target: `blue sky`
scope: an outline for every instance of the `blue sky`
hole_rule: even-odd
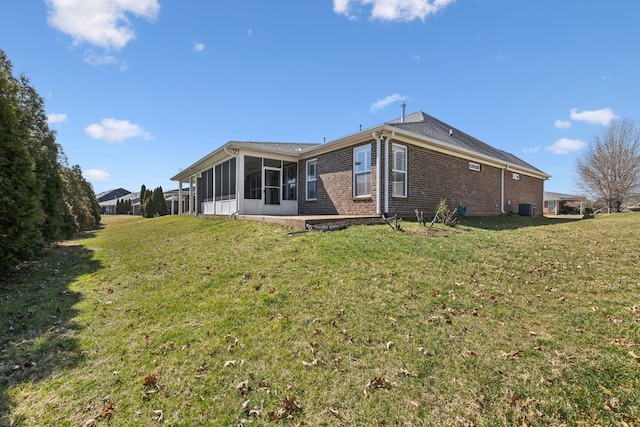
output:
[[[576,192],[574,169],[576,159],[613,118],[640,119],[640,25],[640,1],[546,0],[531,1],[467,0],[33,0],[5,2],[0,8],[0,45],[14,65],[14,74],[24,73],[45,101],[47,115],[71,164],[79,164],[97,192],[120,187],[137,192],[143,183],[148,187],[178,188],[168,178],[229,140],[300,142],[327,141],[401,116],[401,101],[405,101],[408,113],[423,111],[491,145],[513,153],[552,176],[544,190],[571,193]]]

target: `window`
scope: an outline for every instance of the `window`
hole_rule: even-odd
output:
[[[306,166],[306,200],[317,200],[317,159],[307,161]]]
[[[395,197],[407,197],[407,147],[395,144],[392,144],[392,195]]]
[[[469,169],[475,171],[480,171],[480,164],[469,162]]]
[[[215,201],[235,199],[236,197],[236,158],[233,158],[220,164],[215,167]]]
[[[297,177],[297,163],[291,162],[284,162],[282,172],[282,200],[297,200],[297,187],[296,183]]]
[[[245,186],[244,197],[246,199],[262,199],[262,158],[257,157],[245,156],[244,159],[244,182]]]
[[[353,166],[354,178],[354,197],[362,197],[371,195],[371,146],[369,145],[354,148],[354,162]]]
[[[512,175],[512,179],[515,180],[520,180],[520,175],[517,173],[513,173]]]
[[[549,201],[548,204],[548,212],[555,212],[555,201]]]

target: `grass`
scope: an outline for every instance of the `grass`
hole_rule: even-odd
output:
[[[470,218],[454,229],[422,227],[405,221],[403,234],[386,226],[354,226],[342,231],[288,235],[288,229],[263,223],[172,216],[149,220],[129,217],[105,217],[103,228],[48,252],[43,259],[0,281],[0,425],[255,425],[397,425],[401,426],[582,425],[640,425],[640,254],[634,246],[640,238],[640,215],[618,214],[570,222],[533,218]]]

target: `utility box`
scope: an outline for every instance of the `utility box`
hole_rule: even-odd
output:
[[[534,214],[534,204],[520,203],[519,206],[519,211],[518,211],[520,216],[533,216]]]

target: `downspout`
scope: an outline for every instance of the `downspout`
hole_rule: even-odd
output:
[[[372,133],[372,137],[376,140],[376,178],[378,185],[376,185],[377,194],[376,201],[376,214],[381,216],[381,207],[382,189],[380,184],[381,178],[380,180],[381,162],[381,146],[380,139],[374,130]]]
[[[389,164],[388,160],[389,150],[389,142],[395,135],[395,131],[392,131],[390,135],[385,138],[385,154],[384,156],[385,160],[384,165],[385,163],[384,178],[385,182],[384,183],[384,211],[385,215],[388,214],[389,208]]]
[[[501,169],[501,205],[500,210],[502,214],[505,214],[506,212],[504,208],[505,190],[505,171],[508,166],[509,165],[504,165],[506,166]]]

